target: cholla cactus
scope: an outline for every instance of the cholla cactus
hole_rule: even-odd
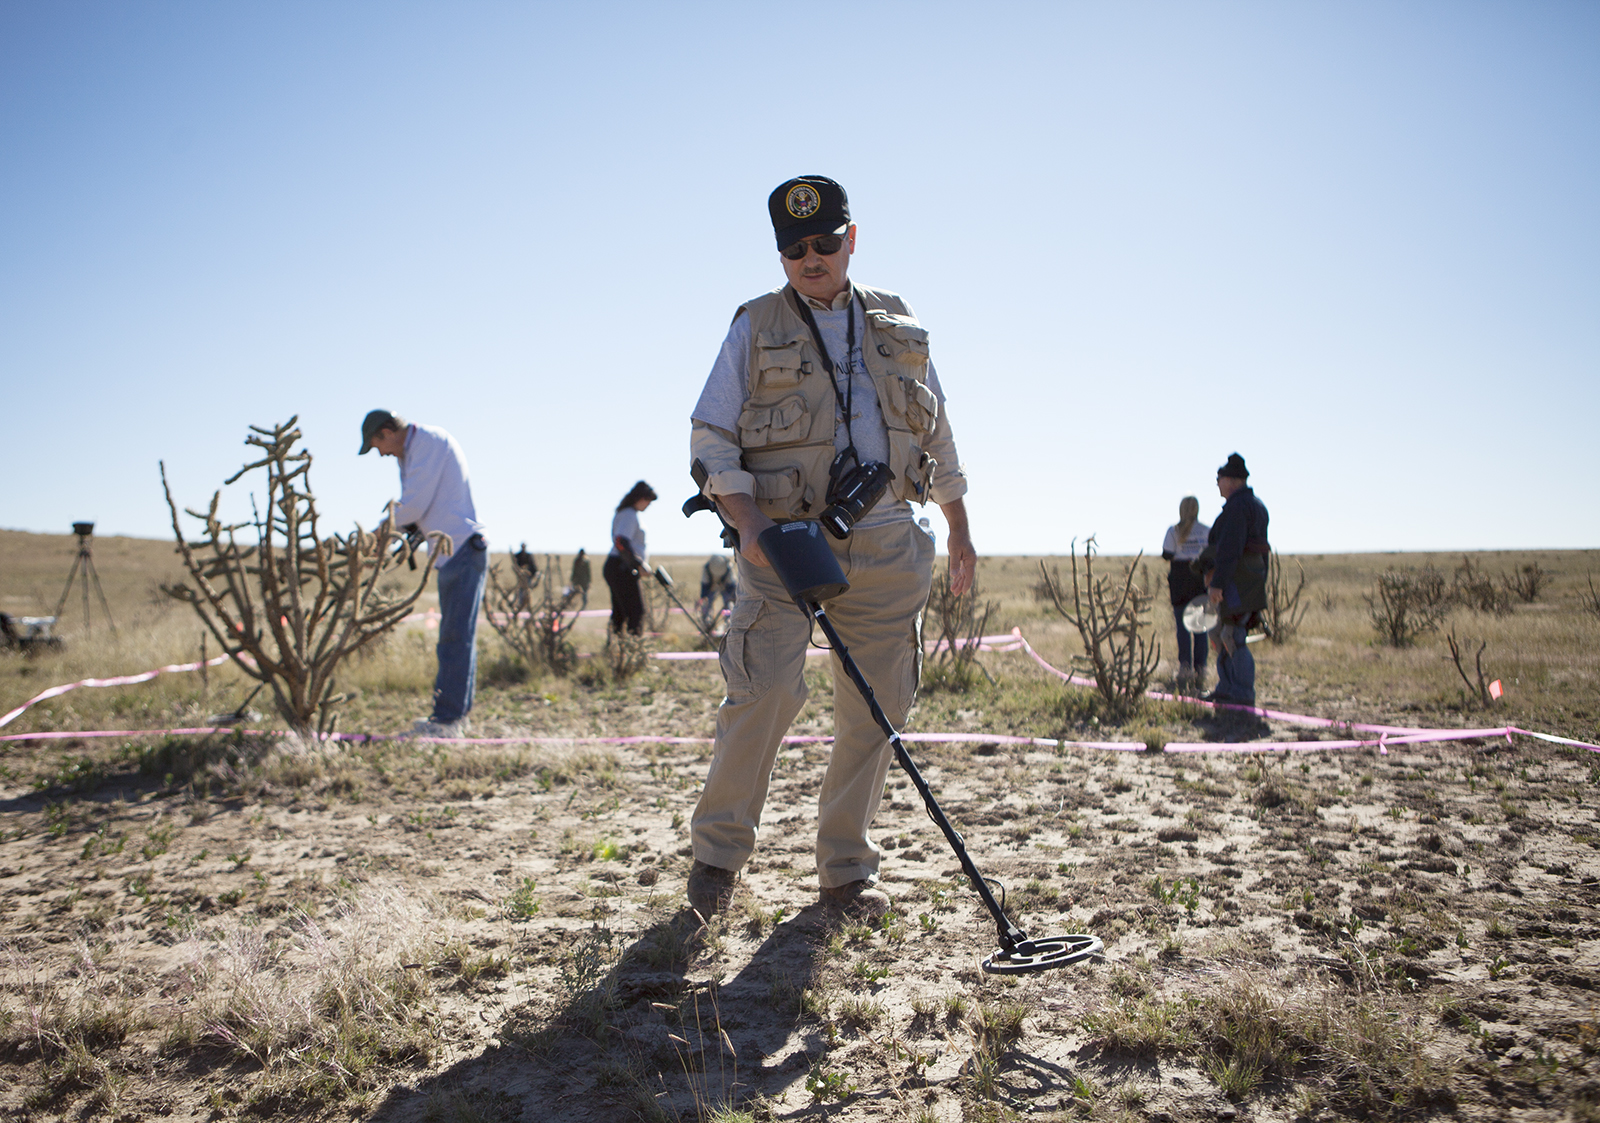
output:
[[[534,577],[529,570],[513,564],[510,575],[515,584],[501,585],[497,567],[489,568],[487,617],[491,625],[511,650],[534,672],[546,669],[565,676],[575,665],[578,655],[569,637],[578,620],[577,607],[582,591],[571,587],[558,591],[547,575],[555,573],[554,560],[546,554],[543,574]],[[535,585],[543,586],[539,598],[534,597]]]
[[[199,541],[189,542],[184,535],[162,461],[161,474],[176,541],[190,580],[162,588],[168,595],[191,604],[207,628],[244,673],[272,688],[278,712],[302,738],[332,732],[336,719],[335,674],[342,660],[398,625],[424,591],[432,565],[424,565],[409,595],[380,588],[380,580],[413,558],[416,543],[397,533],[391,512],[375,533],[357,527],[348,536],[319,534],[316,501],[309,484],[310,452],[292,450],[301,435],[294,418],[271,428],[252,427],[245,443],[262,449],[262,456],[223,481],[226,488],[257,469],[265,469],[265,515],[258,508],[252,521],[224,525],[217,515],[222,490],[215,491],[206,513],[184,509],[205,528]],[[449,554],[450,539],[434,535],[433,549]],[[254,544],[239,544],[238,532],[254,529]]]
[[[1136,586],[1133,579],[1142,553],[1126,566],[1120,580],[1093,574],[1097,548],[1093,535],[1085,541],[1081,575],[1075,539],[1071,549],[1072,578],[1070,591],[1060,577],[1041,562],[1041,587],[1058,612],[1078,630],[1086,654],[1073,657],[1076,664],[1093,675],[1098,690],[1110,713],[1123,716],[1138,708],[1160,657],[1160,644],[1148,645],[1141,634],[1152,599],[1151,593]]]

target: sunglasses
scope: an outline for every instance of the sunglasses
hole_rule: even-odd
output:
[[[785,258],[795,261],[803,260],[807,255],[809,249],[814,249],[820,256],[831,256],[839,251],[844,241],[844,236],[837,234],[826,234],[807,239],[802,239],[787,246],[781,252]]]

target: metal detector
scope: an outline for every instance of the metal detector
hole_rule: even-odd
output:
[[[981,962],[985,972],[1001,974],[1029,973],[1068,966],[1103,955],[1103,942],[1092,935],[1076,934],[1031,938],[1010,921],[966,850],[961,835],[953,828],[878,702],[873,691],[831,623],[821,603],[844,592],[850,586],[816,521],[798,521],[775,525],[759,535],[758,544],[801,611],[812,618],[830,642],[832,650],[866,702],[873,717],[893,746],[895,757],[923,798],[929,816],[940,828],[960,862],[960,866],[996,922],[1000,947]]]
[[[695,615],[690,613],[675,594],[675,582],[663,567],[658,565],[653,569],[653,574],[658,582],[665,590],[675,606],[679,608],[714,649],[719,649],[720,641],[705,629]]]

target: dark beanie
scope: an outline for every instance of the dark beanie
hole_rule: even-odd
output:
[[[1249,473],[1244,460],[1236,451],[1229,455],[1226,463],[1217,470],[1218,477],[1231,477],[1243,480],[1248,478]]]

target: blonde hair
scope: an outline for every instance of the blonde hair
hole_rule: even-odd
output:
[[[1179,511],[1179,521],[1175,528],[1177,546],[1181,548],[1188,540],[1189,536],[1198,520],[1199,504],[1197,497],[1187,496],[1180,500]]]

